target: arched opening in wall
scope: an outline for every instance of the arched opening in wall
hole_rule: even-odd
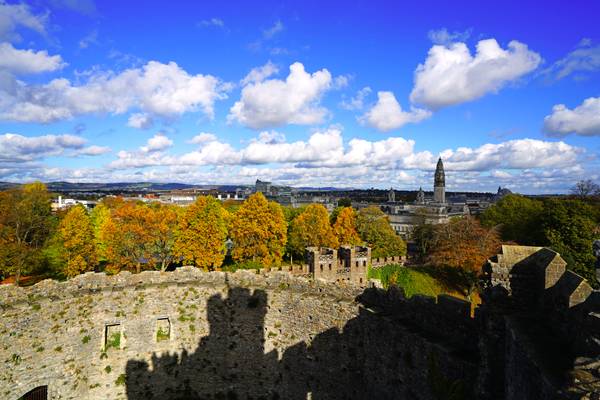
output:
[[[48,398],[48,386],[44,385],[46,386],[40,386],[33,389],[24,395],[20,398],[17,400],[47,400]]]

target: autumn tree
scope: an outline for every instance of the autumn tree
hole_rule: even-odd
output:
[[[468,299],[477,286],[482,267],[487,259],[499,251],[501,244],[497,230],[493,228],[489,229],[482,227],[477,220],[469,216],[453,219],[448,224],[439,224],[435,226],[434,244],[430,247],[429,260],[434,266],[447,267],[454,269],[462,283]]]
[[[22,273],[41,264],[42,257],[41,249],[48,235],[51,221],[50,197],[45,185],[39,181],[30,184],[26,184],[21,187],[0,192],[0,270],[5,274],[14,274],[17,286]]]
[[[83,206],[77,205],[69,209],[65,216],[61,219],[58,230],[62,247],[61,258],[64,264],[63,269],[64,276],[73,277],[84,272],[92,270],[97,264],[97,260],[94,231],[87,212]]]
[[[281,206],[274,202],[269,202],[262,193],[254,193],[245,201],[231,219],[230,228],[230,236],[234,244],[232,251],[232,256],[235,261],[245,261],[249,260],[261,262],[265,266],[280,264],[287,239],[287,229],[284,214]]]
[[[225,242],[227,238],[227,211],[223,208],[218,200],[210,196],[201,196],[191,205],[185,211],[180,220],[176,233],[174,249],[174,254],[186,262],[205,269],[212,267],[219,267],[223,262],[226,253]]]
[[[106,245],[106,254],[109,265],[108,271],[117,272],[123,268],[135,268],[136,272],[140,272],[142,263],[151,257],[150,246],[150,233],[148,229],[148,208],[142,204],[137,204],[133,202],[125,202],[120,206],[113,210],[109,219],[103,223],[101,227],[100,238]]]
[[[339,213],[333,226],[333,231],[340,245],[357,245],[363,243],[356,229],[356,213],[352,207],[344,207]]]
[[[388,217],[376,206],[370,206],[359,210],[356,220],[356,225],[360,238],[372,248],[372,253],[373,257],[383,257],[399,255],[406,255],[406,243],[398,236],[390,225]]]
[[[327,210],[322,204],[311,204],[299,215],[291,222],[289,240],[293,254],[300,256],[304,253],[306,247],[338,247],[339,243],[330,224]]]
[[[103,224],[107,222],[110,218],[111,214],[111,209],[106,205],[104,201],[101,201],[93,208],[90,214],[90,221],[94,234],[94,241],[96,245],[96,249],[98,261],[102,263],[107,261],[106,250],[106,244],[103,240],[101,236],[101,232]]]
[[[164,272],[170,264],[174,261],[175,257],[174,252],[177,221],[178,213],[174,206],[162,204],[153,204],[148,207],[147,223],[148,235],[148,242],[147,244],[150,263],[156,268]]]

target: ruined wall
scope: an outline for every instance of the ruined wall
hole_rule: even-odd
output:
[[[391,304],[420,305],[407,302],[400,295],[392,302],[389,294],[371,296],[369,309],[355,300],[362,288],[307,280],[282,273],[263,275],[242,271],[230,274],[216,272],[208,273],[187,267],[171,273],[145,272],[135,275],[124,273],[110,277],[100,274],[89,273],[66,282],[44,281],[30,288],[0,287],[0,399],[15,400],[37,386],[48,385],[50,399],[136,399],[255,398],[306,399],[381,398],[433,399],[439,392],[458,385],[468,392],[467,382],[473,382],[476,361],[452,341],[434,334],[440,326],[422,329],[418,321],[404,320]],[[430,324],[441,323],[441,319],[431,316]],[[435,306],[426,302],[423,307],[430,309]]]

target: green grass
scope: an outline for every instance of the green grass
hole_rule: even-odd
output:
[[[395,264],[391,264],[377,269],[369,268],[369,278],[379,279],[384,287],[387,288],[392,284],[403,288],[407,297],[411,297],[416,294],[435,296],[439,294],[448,292],[442,283],[432,276],[424,271],[413,268],[409,268]]]

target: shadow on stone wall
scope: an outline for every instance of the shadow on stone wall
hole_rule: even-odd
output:
[[[202,337],[196,352],[152,357],[152,366],[143,361],[129,360],[126,369],[126,391],[128,399],[194,400],[205,399],[413,399],[459,399],[468,398],[462,381],[468,381],[471,364],[464,365],[449,358],[424,342],[417,335],[391,328],[390,322],[383,317],[363,308],[358,316],[348,321],[343,330],[329,329],[315,336],[310,344],[299,342],[278,355],[276,351],[265,353],[264,338],[271,334],[263,329],[267,307],[267,295],[265,291],[231,288],[226,299],[217,294],[208,300],[207,311],[210,328],[209,335]],[[439,371],[449,371],[453,376],[449,378]]]

